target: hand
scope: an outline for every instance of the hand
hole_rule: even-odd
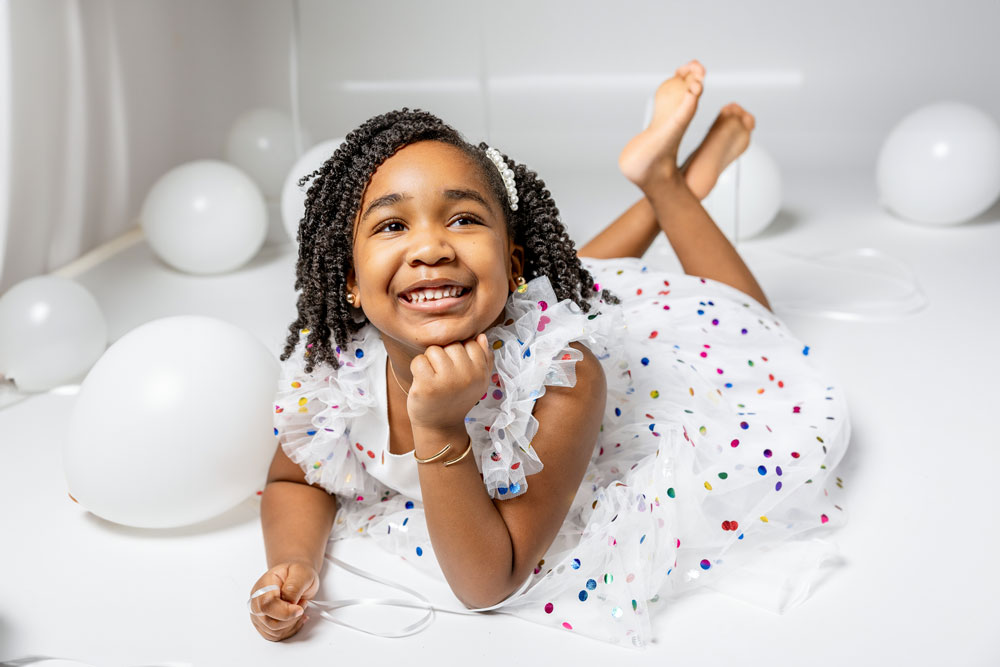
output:
[[[297,633],[302,626],[306,618],[304,614],[305,606],[317,593],[319,585],[319,577],[312,565],[302,562],[291,562],[274,566],[258,579],[254,585],[251,593],[267,586],[276,585],[280,589],[270,591],[250,601],[251,621],[261,635],[271,641],[280,641]]]
[[[493,358],[486,335],[480,334],[473,339],[452,343],[443,347],[431,346],[412,360],[410,367],[413,378],[407,401],[407,410],[412,427],[435,428],[450,428],[463,423],[467,413],[482,397],[488,386],[493,369]]]

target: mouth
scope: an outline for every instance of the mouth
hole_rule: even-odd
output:
[[[427,304],[433,304],[443,306],[452,304],[460,300],[470,292],[470,288],[454,283],[440,283],[438,284],[419,284],[409,288],[399,294],[398,298],[405,303],[416,306]]]

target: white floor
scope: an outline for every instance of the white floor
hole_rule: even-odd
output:
[[[0,412],[0,661],[32,655],[61,656],[108,667],[189,662],[199,665],[350,664],[377,651],[376,664],[437,662],[461,664],[597,664],[618,659],[650,665],[871,665],[883,663],[914,665],[1000,665],[998,540],[997,479],[1000,472],[1000,352],[1000,261],[1000,205],[972,223],[950,228],[924,227],[900,222],[877,208],[871,172],[797,172],[787,175],[784,212],[764,236],[741,245],[780,315],[848,394],[855,433],[842,469],[850,521],[834,537],[846,561],[804,605],[780,617],[709,592],[688,597],[659,612],[654,624],[659,640],[641,654],[503,616],[463,617],[441,614],[427,631],[406,639],[380,639],[315,619],[294,639],[277,645],[262,640],[250,626],[244,604],[252,584],[265,568],[255,499],[209,522],[186,529],[151,531],[116,526],[90,515],[67,499],[59,452],[75,397],[71,394],[37,394]],[[276,351],[294,312],[292,249],[270,246],[248,266],[230,275],[204,278],[178,274],[157,261],[143,241],[78,277],[98,297],[109,320],[112,340],[149,319],[186,312],[213,315],[244,327]],[[755,252],[780,249],[806,254],[871,246],[905,262],[916,274],[930,304],[918,314],[886,321],[843,321],[782,311],[780,297],[789,286],[769,283],[767,267],[752,261]],[[450,599],[447,589],[358,539],[339,550],[340,557],[418,586],[441,601]],[[329,573],[320,597],[392,596],[390,592],[342,573]],[[608,193],[584,189],[558,193],[567,220]],[[413,621],[419,614],[403,611],[356,616],[361,621]]]

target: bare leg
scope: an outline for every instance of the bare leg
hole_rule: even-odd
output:
[[[675,77],[663,83],[656,95],[654,117],[649,127],[631,140],[626,146],[619,159],[619,165],[624,175],[642,189],[652,209],[656,220],[668,239],[686,273],[723,282],[752,296],[766,307],[770,306],[761,288],[733,246],[702,207],[699,199],[685,181],[685,175],[677,165],[677,150],[681,139],[694,113],[701,90],[704,69],[694,60],[683,78]],[[669,104],[679,92],[684,96],[680,104]]]
[[[722,109],[705,138],[680,169],[686,184],[699,201],[709,194],[723,170],[747,148],[754,125],[754,117],[733,102]],[[640,257],[646,252],[661,230],[652,205],[644,196],[578,251],[580,257],[604,258],[625,257]],[[681,98],[676,96],[663,100],[665,105],[679,106]],[[674,78],[681,78],[694,64],[689,62]]]

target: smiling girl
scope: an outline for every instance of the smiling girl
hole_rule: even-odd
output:
[[[804,595],[829,546],[801,538],[841,519],[824,486],[849,439],[844,397],[809,363],[808,349],[787,332],[741,258],[699,205],[722,170],[747,147],[754,118],[734,104],[725,108],[702,145],[682,168],[677,166],[677,148],[697,105],[705,70],[694,60],[658,88],[653,121],[623,151],[619,166],[646,196],[577,254],[547,190],[537,175],[483,144],[475,147],[430,113],[403,110],[372,118],[355,131],[313,177],[299,231],[298,317],[290,328],[275,411],[276,452],[260,508],[269,570],[253,585],[252,622],[264,637],[277,641],[297,632],[317,591],[328,540],[364,533],[417,566],[445,578],[458,600],[471,609],[494,607],[542,623],[624,645],[641,646],[650,640],[650,615],[669,598],[696,585],[709,585],[782,609]],[[638,259],[662,229],[685,269],[684,276],[653,271]],[[801,546],[792,569],[773,546],[791,539]]]

